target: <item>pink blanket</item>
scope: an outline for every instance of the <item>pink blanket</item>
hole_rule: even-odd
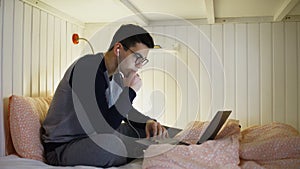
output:
[[[238,120],[229,120],[218,135],[215,140],[210,140],[200,145],[195,145],[195,144],[208,124],[207,122],[194,122],[189,124],[188,127],[181,132],[176,136],[177,138],[193,144],[189,146],[179,145],[170,145],[166,144],[160,145],[151,145],[145,152],[145,158],[143,162],[143,168],[146,169],[152,168],[173,169],[186,168],[191,169],[195,168],[208,169],[226,168],[231,169],[240,168],[244,169],[261,168],[300,168],[300,136],[298,131],[290,126],[280,123],[272,123],[261,126],[256,126],[240,131]]]

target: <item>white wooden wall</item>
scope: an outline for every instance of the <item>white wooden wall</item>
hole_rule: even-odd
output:
[[[7,111],[8,97],[13,94],[17,95],[32,96],[47,96],[53,94],[56,87],[65,70],[70,63],[79,56],[81,51],[80,46],[73,46],[71,38],[73,33],[83,34],[83,28],[46,12],[24,3],[19,0],[1,0],[0,15],[0,53],[1,57],[0,64],[0,78],[1,84],[0,95],[2,99],[0,99],[0,144],[1,156],[4,155],[4,148],[5,144],[3,124],[7,122],[2,119],[7,117]]]
[[[222,24],[216,25],[201,25],[196,28],[189,26],[171,26],[149,27],[150,32],[162,34],[155,36],[156,43],[168,49],[174,49],[173,43],[180,43],[176,55],[165,57],[162,55],[150,55],[152,63],[148,65],[153,71],[145,71],[144,81],[146,86],[143,91],[151,89],[150,91],[162,90],[165,96],[165,105],[161,106],[162,103],[160,99],[154,99],[151,106],[164,107],[161,111],[164,115],[156,116],[164,123],[180,127],[184,127],[189,121],[196,120],[209,120],[218,109],[229,109],[233,110],[231,118],[239,119],[243,128],[250,126],[268,123],[273,121],[277,121],[287,123],[300,130],[300,109],[298,106],[300,102],[300,69],[298,65],[300,64],[300,22],[281,22],[279,23]],[[176,75],[177,79],[170,85],[170,80],[168,76],[170,73]],[[149,109],[144,101],[140,108]],[[167,38],[161,35],[172,35],[174,40]],[[163,71],[154,70],[158,67],[162,67]],[[147,102],[151,101],[147,98]]]
[[[175,126],[182,128],[190,121],[197,120],[210,120],[217,110],[222,109],[234,110],[230,118],[239,119],[243,128],[254,125],[264,124],[275,121],[287,123],[300,130],[300,89],[300,70],[299,66],[300,62],[300,22],[279,22],[277,23],[251,23],[203,25],[194,26],[190,25],[180,26],[150,26],[146,27],[154,36],[155,42],[167,50],[153,50],[149,55],[149,62],[140,73],[143,81],[143,86],[134,103],[139,110],[151,116],[156,118],[164,124]],[[96,51],[105,51],[114,32],[120,26],[117,25],[100,29],[90,37]]]

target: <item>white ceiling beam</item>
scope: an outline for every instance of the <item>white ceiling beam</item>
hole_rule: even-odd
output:
[[[267,16],[263,17],[237,17],[229,18],[231,17],[221,18],[217,18],[215,19],[215,23],[221,24],[232,23],[260,23],[273,22],[273,17],[271,16]],[[206,18],[204,19],[195,19],[179,20],[181,19],[173,20],[158,20],[154,21],[154,20],[149,23],[149,26],[177,26],[196,25],[194,26],[200,25],[207,24],[207,20]],[[300,15],[295,15],[289,17],[288,21],[293,22],[300,22]]]
[[[133,12],[138,19],[138,23],[142,25],[142,26],[146,26],[149,25],[149,21],[141,12],[141,11],[128,0],[120,0],[120,2],[124,4],[127,8]]]
[[[214,8],[214,4],[213,0],[205,0],[205,4],[207,13],[207,18],[208,24],[214,24],[215,22]]]
[[[272,20],[276,21],[280,21],[295,7],[299,0],[285,0],[283,3],[276,12],[274,16],[274,19]]]

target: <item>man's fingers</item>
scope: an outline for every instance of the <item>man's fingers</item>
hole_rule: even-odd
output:
[[[153,137],[157,136],[157,123],[153,123],[152,128]]]
[[[161,136],[163,132],[163,131],[162,127],[160,123],[157,123],[157,127],[158,131],[157,135]]]
[[[158,122],[154,122],[153,120],[152,124],[149,125],[149,129],[147,126],[146,131],[146,138],[150,138],[151,134],[152,134],[153,137],[159,136],[163,138],[168,137],[168,131]]]
[[[150,133],[149,129],[146,129],[146,138],[150,138]]]
[[[162,127],[163,131],[163,133],[162,134],[164,138],[168,138],[170,136],[168,134],[168,130],[166,128]]]

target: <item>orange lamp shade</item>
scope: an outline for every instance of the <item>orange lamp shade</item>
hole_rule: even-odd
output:
[[[72,35],[72,40],[74,44],[78,44],[79,42],[79,35],[75,33]]]

